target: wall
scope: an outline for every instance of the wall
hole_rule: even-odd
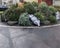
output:
[[[0,0],[0,4],[2,4],[2,0]]]
[[[60,6],[60,0],[55,0],[57,1],[53,0],[53,5],[56,6]]]
[[[32,1],[38,2],[38,0],[23,0],[29,2],[34,2]]]
[[[45,0],[45,1],[48,5],[52,5],[53,4],[53,0]]]
[[[19,0],[13,0],[13,4],[15,4],[19,2]]]

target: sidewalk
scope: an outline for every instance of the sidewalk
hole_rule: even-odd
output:
[[[60,26],[55,26],[57,27],[45,28],[13,28],[11,27],[12,28],[4,27],[0,27],[0,48],[60,48]]]

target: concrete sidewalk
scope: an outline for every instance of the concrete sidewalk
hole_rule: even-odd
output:
[[[15,28],[9,27],[11,28],[7,27],[0,27],[0,48],[60,48],[60,26],[55,26],[57,27],[43,28]]]

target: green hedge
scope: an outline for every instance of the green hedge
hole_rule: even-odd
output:
[[[57,9],[53,6],[49,6],[44,2],[42,2],[39,4],[35,2],[29,3],[31,2],[25,2],[23,6],[23,8],[17,6],[17,3],[16,5],[12,5],[9,9],[4,12],[2,17],[4,20],[13,21],[18,21],[19,25],[27,26],[32,25],[30,20],[29,19],[28,13],[29,14],[33,14],[34,15],[44,24],[49,23],[47,24],[52,23],[53,23],[57,22],[55,12],[56,14]]]

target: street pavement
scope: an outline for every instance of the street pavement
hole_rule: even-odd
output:
[[[53,27],[45,28],[20,28],[8,27],[4,27],[0,26],[0,48],[60,48],[60,26]]]

